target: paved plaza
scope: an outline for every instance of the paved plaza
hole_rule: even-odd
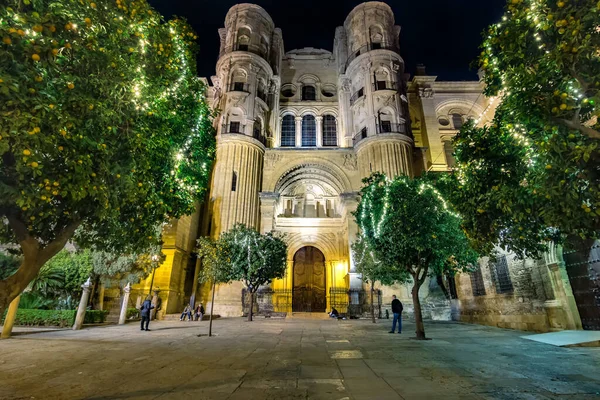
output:
[[[238,318],[215,320],[214,329],[218,336],[207,338],[208,322],[151,322],[151,332],[140,332],[138,324],[92,328],[79,331],[68,330],[23,334],[0,342],[0,399],[314,399],[557,399],[600,399],[600,348],[561,348],[522,339],[525,333],[481,326],[455,323],[426,323],[426,329],[431,341],[411,341],[414,325],[406,322],[403,335],[389,334],[387,321],[374,324],[366,320],[258,319],[251,323]]]

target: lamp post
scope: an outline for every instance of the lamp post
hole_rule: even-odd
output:
[[[148,295],[151,295],[152,293],[153,286],[155,275],[155,274],[157,267],[157,263],[159,259],[159,256],[155,254],[151,258],[153,262],[153,270],[152,274],[150,287]]]

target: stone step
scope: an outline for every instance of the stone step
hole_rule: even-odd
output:
[[[181,318],[181,313],[176,313],[178,314],[165,314],[161,319],[161,320],[166,321],[177,321]],[[204,313],[202,321],[206,321],[210,319],[210,315]],[[213,315],[213,319],[217,319],[220,318],[220,315]],[[187,317],[186,316],[186,321],[188,321]]]
[[[294,312],[288,314],[287,318],[294,319],[300,319],[321,320],[326,320],[330,318],[328,314],[323,312]]]

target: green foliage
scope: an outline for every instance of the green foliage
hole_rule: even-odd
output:
[[[45,265],[55,267],[63,271],[65,278],[64,293],[73,297],[74,298],[80,298],[82,289],[80,288],[91,275],[93,268],[92,266],[91,251],[87,250],[83,250],[75,252],[71,252],[64,250],[62,250]]]
[[[198,279],[200,283],[209,283],[223,284],[230,283],[234,278],[230,270],[230,257],[228,252],[228,248],[225,242],[221,240],[212,240],[206,237],[202,237],[197,240],[197,252],[198,256],[201,260],[202,266]]]
[[[128,320],[133,319],[139,319],[140,317],[140,310],[136,308],[128,308],[127,311],[126,317]]]
[[[104,310],[86,310],[84,321],[85,324],[95,324],[104,323],[109,312],[110,311]]]
[[[381,174],[375,174],[365,180],[365,185],[361,191],[361,201],[355,213],[356,220],[361,230],[362,242],[354,246],[356,255],[372,253],[373,260],[367,264],[370,278],[388,285],[395,283],[404,283],[412,279],[419,287],[429,273],[436,275],[450,271],[468,269],[470,265],[476,263],[478,255],[471,247],[469,242],[462,230],[460,217],[454,213],[437,190],[424,179],[412,179],[403,176],[390,180]],[[358,265],[365,264],[359,259]]]
[[[36,310],[34,309],[50,310],[55,308],[57,301],[56,303],[55,299],[49,298],[39,293],[33,292],[24,292],[21,296],[19,303],[19,308],[22,309]]]
[[[117,281],[120,286],[124,286],[128,283],[137,283],[149,275],[153,269],[158,267],[162,258],[155,256],[132,254],[128,255],[117,255],[105,252],[93,252],[92,255],[93,274],[104,279],[105,284],[109,285],[112,282]]]
[[[0,252],[0,280],[6,278],[10,276],[16,272],[20,264],[20,260],[16,257],[11,255]]]
[[[252,294],[261,286],[269,283],[274,279],[284,278],[287,255],[287,245],[280,237],[276,237],[272,232],[261,235],[259,232],[242,224],[237,224],[229,231],[222,234],[219,240],[223,242],[229,258],[230,266],[228,270],[231,275],[231,280],[241,280]]]
[[[19,308],[15,318],[15,325],[30,326],[53,326],[64,327],[71,326],[74,322],[76,314],[76,310],[41,310],[23,309]],[[4,320],[3,316],[2,320]]]
[[[0,211],[10,219],[12,230],[2,225],[0,237],[1,242],[17,242],[15,227],[22,225],[26,232],[19,231],[19,242],[26,236],[34,238],[42,245],[48,245],[75,224],[84,227],[76,233],[77,242],[85,247],[94,246],[113,253],[138,253],[159,242],[160,232],[153,228],[169,220],[193,212],[196,202],[203,199],[215,151],[213,115],[205,100],[205,87],[195,72],[196,36],[181,18],[167,22],[143,0],[134,2],[100,2],[60,0],[37,1],[6,0],[0,6],[0,118],[0,155],[4,161],[0,169]]]
[[[73,325],[77,311],[75,310],[54,310],[32,309],[27,309],[19,307],[15,320],[15,325],[28,326],[54,326],[65,327]],[[108,314],[108,311],[92,310],[87,310],[84,319],[84,324],[95,324],[104,323]],[[2,321],[3,321],[5,316],[3,316]]]
[[[65,286],[65,274],[63,270],[53,265],[46,264],[41,269],[39,273],[34,280],[30,282],[28,289],[32,291],[40,294],[46,297],[56,294],[63,291]]]
[[[539,243],[564,235],[591,238],[597,237],[600,225],[599,123],[600,59],[597,54],[600,43],[600,12],[598,2],[589,0],[510,0],[502,21],[489,28],[479,63],[485,73],[486,95],[500,96],[500,103],[492,123],[483,129],[470,124],[462,129],[454,141],[458,170],[454,177],[456,192],[448,192],[452,202],[464,217],[465,228],[470,237],[477,240],[482,251],[488,252],[494,243],[521,256],[539,256],[545,247]]]

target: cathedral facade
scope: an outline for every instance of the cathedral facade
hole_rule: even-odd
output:
[[[263,232],[275,231],[284,234],[289,247],[286,276],[266,288],[271,312],[325,312],[335,307],[341,312],[349,312],[354,303],[364,303],[366,288],[353,263],[351,247],[359,231],[352,214],[357,208],[363,178],[380,171],[391,177],[400,175],[415,176],[427,171],[448,171],[453,165],[451,140],[468,118],[482,125],[493,117],[496,99],[484,97],[482,82],[447,82],[428,75],[421,66],[412,77],[406,72],[400,49],[400,28],[390,7],[383,2],[368,2],[357,6],[335,32],[333,51],[311,48],[284,51],[284,35],[264,9],[254,4],[238,4],[228,11],[223,28],[219,30],[220,54],[207,93],[212,106],[221,112],[214,122],[217,129],[217,151],[209,197],[196,214],[174,222],[165,232],[165,263],[137,287],[141,294],[156,290],[155,298],[160,298],[159,316],[177,312],[190,300],[211,306],[210,290],[196,284],[200,263],[193,255],[195,238],[200,235],[216,238],[239,222]],[[581,326],[568,280],[562,279],[556,259],[520,262],[509,255],[503,263],[483,261],[479,274],[463,274],[445,285],[434,278],[420,291],[425,317],[436,319],[453,319],[513,328],[543,331]],[[218,285],[215,296],[215,315],[240,316],[243,312],[243,284]],[[410,314],[412,305],[409,286],[379,288],[378,303],[389,305],[393,293],[401,299]]]
[[[347,288],[359,288],[363,285],[355,272],[350,247],[358,232],[352,213],[356,208],[362,179],[377,171],[391,176],[419,174],[423,171],[446,171],[451,163],[450,140],[467,118],[481,118],[488,105],[479,82],[440,82],[421,71],[412,80],[407,76],[400,50],[399,29],[390,6],[380,2],[370,2],[357,6],[336,31],[333,40],[333,51],[311,48],[284,51],[284,35],[265,10],[253,4],[239,4],[230,9],[220,30],[220,53],[209,94],[215,108],[222,110],[218,119],[218,148],[209,200],[204,215],[204,234],[215,237],[241,222],[262,232],[273,231],[285,233],[289,248],[287,277],[273,283],[273,289],[293,294],[282,301],[292,310],[326,311],[332,307],[332,294]],[[241,285],[234,284],[218,288],[216,306],[220,315],[240,315]]]

